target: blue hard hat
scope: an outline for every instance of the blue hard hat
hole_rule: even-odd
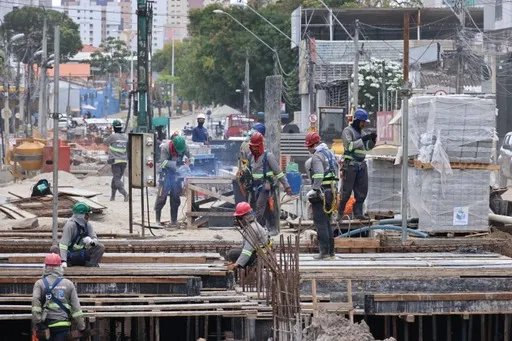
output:
[[[363,109],[359,108],[355,111],[354,115],[354,119],[356,120],[370,122],[369,119],[369,115],[367,111]]]
[[[261,123],[257,123],[253,125],[252,129],[260,133],[264,136],[265,134],[265,125]]]

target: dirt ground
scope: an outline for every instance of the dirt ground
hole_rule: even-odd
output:
[[[372,335],[367,324],[363,321],[360,323],[351,323],[348,319],[333,313],[327,313],[319,313],[317,317],[314,317],[310,326],[304,329],[303,334],[303,340],[308,341],[375,341],[376,339]],[[383,341],[397,341],[393,338],[388,338]]]
[[[115,201],[110,201],[111,188],[110,188],[111,176],[88,176],[80,180],[71,173],[59,171],[59,186],[72,186],[76,188],[97,192],[99,194],[91,199],[107,207],[102,214],[92,215],[91,222],[96,230],[101,233],[112,233],[125,234],[129,233],[129,203],[123,201],[123,197],[118,194]],[[230,241],[242,241],[241,235],[236,230],[214,229],[203,228],[194,230],[182,229],[153,229],[154,234],[162,238],[188,240],[207,240],[218,239]],[[52,173],[43,173],[33,178],[24,180],[20,182],[8,184],[0,188],[0,200],[13,200],[17,198],[9,192],[25,197],[30,197],[32,187],[39,179],[44,178],[52,183]],[[133,197],[133,213],[135,222],[141,221],[141,195],[140,190],[134,190]],[[155,219],[153,208],[156,198],[156,188],[149,188],[149,203],[150,219],[153,223]],[[51,218],[39,218],[39,228],[48,229],[51,225]],[[162,221],[169,221],[171,216],[168,202],[162,211]],[[184,221],[185,196],[182,200],[179,212],[179,220]],[[135,234],[141,234],[141,227],[134,225]],[[127,189],[127,176],[124,181]],[[146,236],[151,236],[148,230]]]

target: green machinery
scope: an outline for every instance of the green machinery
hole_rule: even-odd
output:
[[[151,67],[149,61],[149,57],[151,53],[152,43],[152,19],[153,15],[152,2],[145,0],[137,0],[137,89],[137,99],[134,103],[134,113],[137,117],[137,124],[136,131],[141,132],[152,132],[152,114],[150,90],[151,80]]]

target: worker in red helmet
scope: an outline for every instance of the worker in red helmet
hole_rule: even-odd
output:
[[[171,227],[178,227],[178,210],[181,203],[181,195],[183,191],[184,170],[188,170],[188,164],[192,162],[188,148],[184,137],[176,135],[170,141],[166,141],[160,145],[159,180],[158,192],[155,206],[156,224],[161,225],[161,212],[166,203],[168,195],[170,198],[170,209]]]
[[[265,136],[265,125],[262,123],[256,123],[247,134],[246,139],[241,145],[240,148],[238,167],[237,180],[236,184],[234,184],[234,188],[235,198],[236,202],[247,201],[249,200],[249,194],[252,190],[252,176],[250,168],[250,160],[252,156],[249,145],[252,134],[258,132],[264,136]]]
[[[279,212],[275,207],[277,199],[277,183],[279,180],[288,196],[293,194],[284,173],[281,169],[277,160],[273,154],[265,150],[264,139],[263,134],[256,132],[251,135],[249,146],[252,156],[250,160],[250,167],[252,174],[252,178],[251,205],[255,209],[257,221],[269,230],[271,236],[279,234]]]
[[[257,258],[258,251],[271,247],[268,231],[257,222],[252,208],[248,202],[241,202],[237,204],[234,215],[237,224],[240,228],[243,238],[243,248],[234,248],[229,250],[226,257],[229,262],[228,269],[233,270],[237,268],[243,268],[254,265]]]
[[[67,340],[73,319],[76,322],[78,330],[85,331],[86,327],[80,304],[75,286],[71,281],[63,277],[63,269],[61,265],[61,259],[59,255],[55,253],[50,253],[45,257],[43,275],[34,285],[32,297],[32,315],[33,329],[40,340],[55,340],[53,341]]]
[[[370,122],[368,113],[365,109],[358,108],[354,113],[352,123],[343,130],[342,137],[344,147],[343,180],[343,187],[341,199],[338,209],[338,220],[342,220],[345,207],[353,192],[355,198],[355,202],[353,210],[353,216],[357,219],[369,219],[363,213],[363,205],[367,195],[368,189],[368,172],[365,157],[366,153],[376,145],[377,133],[371,133],[365,134],[363,130],[365,127],[366,123]]]
[[[324,259],[328,260],[335,259],[334,246],[334,238],[332,229],[330,223],[332,214],[336,209],[335,199],[337,195],[337,189],[338,181],[337,174],[339,173],[338,166],[334,153],[329,149],[325,143],[321,143],[321,139],[318,133],[311,132],[306,135],[305,144],[312,156],[306,162],[306,171],[311,180],[311,190],[306,194],[312,208],[314,225],[316,226],[319,243],[319,254],[313,258],[318,259]]]

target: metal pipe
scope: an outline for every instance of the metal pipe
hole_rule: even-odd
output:
[[[60,52],[60,30],[59,25],[55,26],[54,41],[54,52],[55,56],[54,58],[55,62],[54,67],[54,93],[53,132],[53,194],[52,227],[52,238],[53,244],[57,244],[58,218],[58,182],[59,138],[58,130],[59,114],[58,112],[59,108],[59,74]]]
[[[489,213],[489,221],[501,223],[506,224],[512,224],[512,217],[508,216],[500,215],[492,213]]]

